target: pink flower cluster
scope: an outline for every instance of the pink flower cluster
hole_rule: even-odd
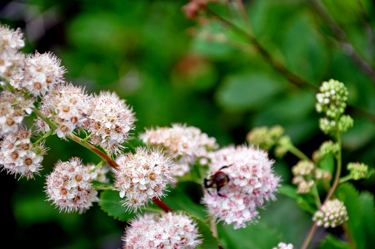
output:
[[[34,174],[38,174],[42,167],[41,163],[46,150],[43,145],[33,146],[30,140],[30,137],[32,133],[31,130],[27,130],[23,128],[19,128],[17,131],[6,136],[3,141],[0,141],[0,164],[9,174],[20,175],[20,177],[26,177],[27,179],[34,178]]]
[[[60,126],[54,132],[61,138],[65,138],[67,134],[71,132],[75,129],[81,127],[86,120],[87,113],[89,108],[88,104],[89,97],[84,91],[81,87],[77,87],[70,84],[63,84],[65,85],[60,85],[55,88],[42,98],[42,104],[40,107],[41,112],[47,117],[51,119],[54,122]],[[50,127],[42,119],[38,118],[35,123],[42,132],[46,132],[50,130]]]
[[[84,128],[88,130],[91,133],[90,142],[95,145],[99,145],[117,155],[120,151],[119,148],[122,148],[121,144],[125,142],[128,137],[129,131],[134,128],[135,118],[131,108],[125,104],[125,101],[120,99],[115,93],[105,92],[100,92],[100,94],[93,96],[87,104],[90,107],[87,119],[85,123]]]
[[[172,157],[175,162],[173,176],[182,176],[190,170],[189,164],[195,164],[198,159],[207,157],[207,151],[216,149],[218,146],[216,143],[216,139],[212,137],[208,137],[207,133],[202,133],[199,128],[178,124],[172,124],[172,127],[158,127],[155,129],[146,130],[140,137],[143,141],[145,143],[149,145],[162,147],[168,155]]]
[[[33,103],[33,99],[25,99],[25,97],[19,94],[14,94],[9,91],[5,90],[0,93],[0,136],[3,134],[7,134],[17,132],[19,126],[23,120],[25,113],[29,115],[32,111]]]
[[[120,167],[119,169],[115,171],[116,175],[115,186],[120,192],[120,197],[122,198],[126,195],[124,203],[127,207],[136,211],[141,206],[143,206],[149,202],[154,197],[159,198],[165,195],[163,192],[168,184],[171,180],[170,171],[171,173],[171,160],[158,150],[150,150],[139,147],[136,150],[136,154],[129,153],[119,156],[116,161]]]
[[[131,226],[126,231],[123,240],[125,243],[123,248],[129,249],[144,248],[142,249],[181,248],[194,248],[203,242],[199,237],[201,236],[198,232],[197,223],[185,214],[168,213],[161,216],[161,217],[151,214],[146,214],[139,217],[131,222]]]
[[[215,172],[225,165],[230,167],[221,170],[229,177],[229,181],[220,191],[221,197],[217,193],[205,193],[203,202],[207,207],[210,214],[219,221],[223,221],[227,224],[234,224],[235,229],[246,227],[245,222],[252,221],[258,216],[257,208],[263,206],[265,201],[275,200],[275,193],[280,182],[280,178],[274,175],[272,166],[274,162],[268,159],[268,154],[260,149],[256,149],[251,146],[240,146],[236,147],[230,146],[210,153],[211,162],[210,167],[211,172]]]
[[[91,207],[93,202],[98,202],[97,191],[92,188],[91,179],[92,181],[94,175],[85,172],[83,164],[79,158],[72,158],[66,162],[58,161],[54,168],[53,172],[47,176],[46,187],[46,192],[48,197],[48,201],[52,201],[61,211],[63,210],[66,212],[78,211],[81,213]]]

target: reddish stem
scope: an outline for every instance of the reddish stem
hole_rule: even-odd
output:
[[[153,199],[154,204],[155,203],[162,209],[167,213],[169,212],[173,212],[172,209],[169,208],[164,202],[159,199],[155,197]]]

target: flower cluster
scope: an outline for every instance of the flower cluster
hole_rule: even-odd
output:
[[[125,101],[120,99],[115,93],[105,92],[100,92],[100,94],[93,96],[87,105],[91,107],[90,108],[87,119],[87,123],[86,121],[83,127],[91,133],[90,142],[95,145],[99,145],[115,154],[119,153],[119,149],[128,137],[129,131],[134,128],[135,118],[131,108],[125,104]]]
[[[47,176],[46,187],[46,191],[49,201],[53,201],[53,204],[59,207],[60,211],[64,210],[66,212],[78,211],[81,213],[91,207],[93,202],[98,202],[97,191],[92,188],[91,180],[95,177],[95,173],[91,174],[85,172],[83,164],[79,158],[72,158],[66,162],[58,161],[54,168],[53,172]]]
[[[283,243],[285,242],[280,242],[277,247],[273,247],[273,249],[292,249],[294,248],[292,244],[288,243],[290,244]]]
[[[250,143],[262,149],[267,151],[271,149],[278,141],[280,139],[284,132],[284,128],[278,125],[277,125],[270,128],[266,127],[267,126],[253,128],[247,135],[246,140]]]
[[[33,103],[33,99],[25,99],[25,97],[19,94],[10,92],[10,91],[5,90],[0,93],[0,136],[3,134],[8,134],[17,131],[19,126],[21,123],[25,114],[30,114],[32,111]]]
[[[217,148],[216,139],[212,137],[208,137],[207,133],[202,133],[199,128],[178,124],[173,124],[172,127],[165,127],[147,130],[142,134],[140,136],[144,143],[149,145],[162,147],[168,155],[172,157],[175,162],[175,164],[172,175],[175,176],[182,176],[190,170],[189,164],[195,163],[198,159],[207,157],[207,151],[212,150]]]
[[[83,168],[85,172],[90,174],[92,180],[94,180],[103,183],[109,183],[109,178],[106,176],[107,174],[110,170],[109,166],[104,166],[98,168],[97,169],[95,164],[89,164]]]
[[[350,170],[350,174],[354,180],[358,180],[361,179],[366,178],[366,177],[368,173],[368,167],[366,164],[357,162],[355,163],[348,163],[347,168],[349,172]]]
[[[327,116],[334,119],[337,118],[345,112],[346,104],[348,93],[347,89],[344,84],[336,80],[331,79],[327,82],[323,82],[320,88],[320,92],[316,96],[318,102],[316,105],[316,110],[319,112],[325,112]]]
[[[0,141],[0,164],[9,174],[20,175],[20,177],[26,177],[27,179],[34,178],[34,174],[38,174],[42,169],[41,163],[46,150],[43,145],[34,146],[30,141],[30,137],[32,134],[32,130],[27,130],[23,128],[19,128],[16,132],[10,134],[4,137],[3,141]]]
[[[165,195],[163,192],[168,184],[171,180],[171,160],[158,150],[150,150],[140,147],[136,147],[136,154],[128,153],[125,155],[120,155],[116,161],[119,166],[119,169],[115,170],[116,177],[115,182],[115,186],[120,192],[120,197],[123,198],[126,192],[126,198],[123,202],[127,207],[136,211],[140,206],[144,206],[146,204],[153,198],[159,198]]]
[[[337,199],[333,199],[335,200],[330,200],[325,204],[315,213],[313,217],[313,221],[317,223],[318,226],[322,226],[322,225],[327,228],[330,227],[335,227],[342,224],[349,219],[347,215],[347,211],[345,206],[343,202],[342,202]]]
[[[131,222],[131,226],[126,230],[123,239],[125,243],[123,248],[130,249],[142,248],[146,249],[163,248],[194,248],[203,242],[200,238],[201,236],[198,232],[197,223],[185,214],[168,213],[161,216],[161,217],[155,214],[146,214],[137,218]]]
[[[52,118],[50,119],[59,126],[54,132],[61,138],[65,138],[67,134],[71,132],[75,129],[81,127],[86,120],[87,113],[89,108],[88,104],[89,97],[84,91],[81,87],[77,87],[70,84],[61,84],[55,88],[42,98],[42,104],[40,107],[41,112],[48,118]],[[36,124],[41,132],[46,132],[50,130],[49,125],[39,118],[36,120]]]
[[[328,171],[315,167],[314,163],[310,161],[306,160],[300,160],[296,165],[292,167],[292,172],[294,176],[292,180],[293,185],[294,184],[298,184],[297,191],[297,193],[303,193],[301,194],[309,193],[311,188],[315,185],[315,180],[320,180],[322,179],[327,180],[331,180],[332,176]]]
[[[217,193],[205,193],[204,197],[202,202],[206,205],[210,214],[219,221],[223,221],[228,224],[234,223],[234,228],[237,229],[242,227],[246,227],[245,222],[252,221],[258,216],[257,207],[262,207],[265,201],[275,200],[274,194],[279,186],[280,178],[274,175],[273,170],[273,161],[268,159],[268,153],[250,146],[239,146],[237,147],[229,147],[223,148],[215,152],[210,153],[211,162],[210,169],[213,173],[217,171],[224,165],[228,165],[229,167],[221,170],[228,176],[229,181],[220,191],[220,195]]]
[[[17,51],[22,48],[23,48],[25,44],[23,39],[23,35],[20,29],[14,30],[6,26],[0,25],[0,77],[4,77],[5,79],[9,80],[9,78],[19,73],[22,73],[22,69],[24,66],[25,55]],[[0,82],[0,85],[4,84],[4,82]]]

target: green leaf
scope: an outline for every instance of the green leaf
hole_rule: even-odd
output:
[[[318,167],[325,170],[329,171],[332,175],[334,173],[335,165],[334,157],[331,155],[325,155],[323,159],[318,163]]]
[[[366,248],[370,248],[368,247],[375,244],[375,213],[374,200],[374,196],[369,192],[364,192],[360,194],[360,198],[361,204],[363,210],[363,214],[362,216],[364,228],[366,236]]]
[[[102,210],[110,216],[114,218],[124,222],[136,216],[136,214],[128,210],[128,212],[126,207],[122,206],[120,201],[122,200],[119,195],[119,191],[108,190],[107,191],[103,191],[100,196],[99,206],[100,206]]]
[[[301,195],[297,200],[297,204],[304,210],[312,214],[314,214],[316,210],[309,202],[309,201],[306,200],[306,196],[302,197]]]
[[[259,249],[272,248],[278,244],[282,239],[280,235],[276,230],[268,228],[265,224],[254,224],[249,224],[246,228],[242,228],[235,230],[232,226],[226,225],[218,225],[218,229],[219,237],[222,242],[224,248],[237,249]]]
[[[194,216],[188,214],[190,217],[194,219],[197,223],[199,234],[201,234],[203,238],[203,243],[196,248],[209,249],[217,249],[218,247],[218,243],[216,238],[214,237],[212,232],[210,228],[205,222],[198,218]]]
[[[321,244],[320,248],[323,249],[351,249],[351,246],[347,243],[343,242],[339,240],[335,237],[333,235],[329,234],[324,240]]]
[[[279,186],[278,190],[280,193],[286,196],[290,197],[294,199],[298,199],[299,197],[299,196],[296,192],[296,188],[290,185],[284,185],[280,187]]]
[[[358,192],[352,184],[348,183],[343,183],[345,184],[340,185],[336,192],[336,194],[341,201],[343,201],[347,209],[349,220],[347,221],[348,229],[351,235],[353,242],[357,245],[357,249],[366,249],[365,230],[365,223],[367,222],[366,217],[363,216],[363,209],[361,204],[361,200]]]
[[[283,84],[275,79],[266,74],[258,72],[257,73],[253,72],[254,73],[241,74],[232,76],[225,79],[223,83],[219,88],[216,94],[217,101],[223,108],[234,111],[243,111],[251,109],[256,109],[260,108],[264,104],[268,103],[271,98],[283,88]]]

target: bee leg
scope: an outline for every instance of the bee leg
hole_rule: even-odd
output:
[[[230,165],[224,166],[219,169],[219,171],[223,169],[228,168],[233,165],[231,163]]]

